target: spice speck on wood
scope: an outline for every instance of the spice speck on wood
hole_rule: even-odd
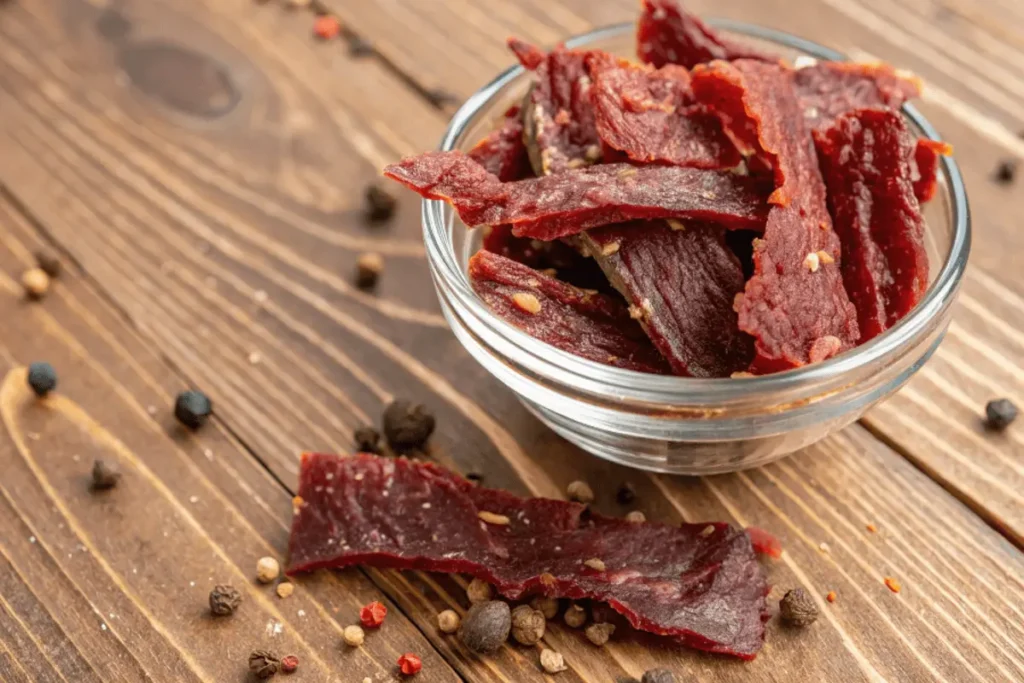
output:
[[[543,596],[535,596],[529,604],[532,608],[541,612],[546,619],[552,619],[557,616],[560,606],[558,598]]]
[[[367,187],[364,194],[366,213],[368,219],[372,222],[383,222],[391,219],[394,214],[397,207],[397,201],[395,196],[378,184],[372,184]]]
[[[343,633],[343,639],[346,645],[353,647],[359,647],[364,643],[365,637],[364,629],[357,625],[349,625],[344,628]]]
[[[287,655],[281,659],[281,668],[284,673],[292,673],[298,668],[299,660],[296,655]]]
[[[819,613],[817,605],[812,597],[803,588],[796,588],[787,592],[780,602],[780,618],[786,624],[797,627],[805,627],[817,620]]]
[[[356,429],[353,436],[356,446],[357,452],[366,453],[379,454],[381,436],[378,430],[371,426],[364,426]]]
[[[570,483],[567,487],[566,491],[570,500],[586,504],[593,502],[595,498],[593,490],[586,482],[577,480]]]
[[[580,628],[587,620],[587,612],[583,607],[573,602],[567,609],[563,617],[564,622],[571,628]]]
[[[288,581],[283,581],[277,585],[276,590],[277,595],[282,599],[285,599],[291,596],[294,592],[294,584]]]
[[[231,585],[219,584],[212,589],[209,595],[209,605],[211,613],[216,616],[227,616],[233,614],[240,605],[242,601],[242,596],[240,592]]]
[[[448,634],[456,633],[461,623],[461,617],[453,610],[449,609],[443,611],[438,614],[438,627],[441,632]]]
[[[373,252],[368,252],[360,255],[357,260],[356,269],[356,283],[359,288],[364,290],[373,289],[377,284],[384,269],[384,261],[380,254]]]
[[[101,459],[96,459],[92,469],[92,488],[96,490],[104,490],[112,488],[116,486],[121,476],[121,474],[116,467]]]
[[[546,619],[544,614],[529,605],[518,605],[511,613],[512,620],[511,633],[514,640],[523,645],[533,646],[543,638],[546,627]]]
[[[567,666],[565,665],[564,658],[561,654],[546,648],[541,651],[540,658],[540,663],[543,670],[549,674],[555,674],[566,670]]]
[[[870,523],[866,524],[866,530],[871,533],[875,533],[878,531],[877,526],[873,523]]]
[[[837,599],[837,593],[834,591],[829,591],[826,595],[826,600],[830,603],[835,603]]]
[[[196,390],[189,390],[179,393],[175,400],[174,415],[180,423],[193,430],[202,427],[212,412],[212,402],[203,392]]]
[[[341,33],[341,25],[337,18],[329,15],[324,15],[317,18],[314,23],[314,34],[322,40],[330,40],[335,38]]]
[[[367,628],[377,628],[382,625],[386,617],[388,611],[386,606],[382,603],[378,601],[374,601],[362,607],[359,614],[362,625]]]
[[[39,249],[34,254],[36,260],[37,266],[51,278],[58,277],[62,270],[62,265],[55,253],[45,249]]]
[[[262,583],[268,584],[277,579],[280,574],[280,566],[279,561],[272,557],[266,556],[259,559],[256,566],[257,579]]]
[[[57,375],[55,370],[51,364],[47,362],[34,362],[29,365],[27,376],[28,385],[37,396],[44,397],[56,388],[57,384]]]
[[[469,650],[479,654],[491,653],[499,649],[508,638],[511,630],[511,610],[506,602],[498,601],[488,601],[475,604],[470,608],[462,622],[458,632],[458,637]]]
[[[420,657],[413,653],[405,653],[399,657],[397,664],[402,674],[407,676],[414,675],[422,669],[422,662]]]
[[[50,284],[50,278],[45,271],[40,268],[32,268],[24,272],[22,276],[22,284],[29,299],[37,300],[42,298],[47,294]]]
[[[994,180],[999,183],[1007,185],[1013,183],[1016,178],[1019,167],[1019,162],[1015,159],[1003,159],[998,164],[993,175]]]
[[[884,583],[888,589],[894,593],[899,593],[901,590],[901,586],[900,582],[896,579],[892,577],[884,577]]]
[[[487,582],[478,578],[473,578],[467,586],[466,592],[468,600],[472,604],[488,601],[493,598],[493,587]]]
[[[673,673],[667,669],[660,668],[649,670],[644,673],[641,679],[641,683],[677,683]]]
[[[1019,412],[1017,407],[1011,400],[1004,398],[1000,398],[988,402],[985,409],[986,417],[986,425],[989,429],[998,431],[1007,428],[1017,417]]]
[[[612,624],[608,623],[593,623],[588,626],[585,631],[586,636],[590,642],[597,646],[602,646],[606,644],[614,632],[616,627]]]
[[[258,679],[267,679],[277,674],[281,666],[281,661],[272,652],[265,650],[254,650],[249,656],[248,663],[250,672]]]
[[[383,427],[384,435],[391,447],[398,451],[418,448],[424,445],[434,431],[436,424],[435,416],[425,406],[402,399],[398,399],[389,404],[383,414]]]
[[[374,54],[374,47],[372,42],[362,37],[353,34],[348,41],[349,54],[354,57],[365,57]]]

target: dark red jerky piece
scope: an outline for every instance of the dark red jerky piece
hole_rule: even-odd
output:
[[[735,42],[718,35],[697,17],[687,11],[679,0],[642,0],[642,11],[638,22],[637,39],[637,50],[640,60],[658,67],[668,64],[677,64],[688,68],[716,59],[732,60],[745,58],[776,62],[778,57]]]
[[[923,204],[933,199],[938,187],[938,172],[941,156],[948,156],[952,154],[953,150],[952,146],[946,143],[927,139],[918,139],[916,143],[913,162],[911,168],[913,179],[914,193],[919,203]]]
[[[781,558],[782,552],[782,545],[780,540],[774,535],[769,532],[757,527],[746,527],[746,533],[750,538],[754,551],[760,555],[764,555],[776,559]]]
[[[355,565],[465,573],[492,583],[501,594],[515,601],[531,594],[600,601],[624,616],[637,629],[672,637],[693,648],[752,659],[763,645],[767,582],[746,533],[723,523],[674,526],[654,523],[636,524],[587,512],[582,504],[546,499],[522,499],[505,492],[477,486],[431,464],[361,455],[349,458],[307,453],[302,458],[299,493],[303,502],[293,518],[289,572]],[[508,524],[484,523],[477,514],[483,512],[506,516]],[[598,571],[583,564],[592,557],[602,560],[607,570]]]
[[[506,41],[507,45],[525,69],[530,70],[536,70],[540,65],[546,61],[547,55],[543,50],[536,46],[516,37],[509,37]]]
[[[892,326],[917,304],[928,285],[928,260],[923,241],[925,224],[914,190],[910,163],[914,150],[914,143],[900,115],[892,110],[864,109],[843,115],[826,131],[815,133],[836,232],[843,243],[842,275],[848,292],[857,310],[862,343],[869,340]]]
[[[755,337],[756,354],[750,370],[756,373],[775,372],[826,359],[854,346],[859,338],[856,312],[844,287],[839,265],[841,247],[827,210],[825,186],[792,81],[793,72],[781,66],[746,59],[731,63],[717,62],[695,68],[692,80],[696,97],[716,110],[732,133],[772,163],[776,188],[769,199],[773,204],[763,238],[755,241],[753,258],[756,271],[736,303],[740,329]]]
[[[725,377],[748,367],[753,357],[753,340],[738,329],[737,315],[733,309],[734,298],[744,287],[744,278],[740,263],[725,243],[722,228],[708,224],[652,221],[639,224],[625,224],[592,229],[574,237],[578,244],[596,259],[613,285],[630,301],[630,314],[640,322],[650,338],[678,376]]]
[[[469,275],[474,290],[495,314],[525,332],[555,347],[599,363],[649,373],[668,374],[669,368],[628,312],[622,301],[602,294],[577,288],[538,272],[509,259],[481,250],[470,260]]]
[[[561,241],[543,241],[532,239],[515,237],[509,224],[483,228],[486,232],[482,242],[483,249],[518,262],[536,270],[544,271],[562,281],[582,288],[596,289],[605,293],[615,293],[613,289],[596,263],[592,260],[581,255],[576,249]]]
[[[637,66],[602,53],[596,53],[587,60],[592,80],[591,95],[598,134],[605,145],[624,152],[632,161],[662,163],[700,168],[719,169],[734,167],[742,161],[739,152],[724,131],[720,119],[704,107],[693,102],[688,71],[682,67],[670,64],[658,69]]]
[[[795,70],[793,78],[796,89],[808,126],[814,131],[829,127],[840,115],[854,110],[868,108],[890,108],[898,110],[908,99],[919,97],[921,93],[921,80],[910,74],[900,72],[886,64],[878,63],[866,64],[850,62],[820,62]]]
[[[523,129],[521,113],[519,106],[513,106],[505,113],[502,125],[480,141],[468,152],[468,156],[478,162],[488,171],[503,181],[519,180],[530,176],[532,172],[523,138]]]
[[[637,219],[676,218],[715,222],[732,229],[761,229],[767,216],[763,183],[731,173],[669,166],[633,166],[626,164],[606,164],[508,183],[501,182],[477,163],[459,152],[428,152],[385,167],[384,173],[428,198],[446,200],[454,205],[463,221],[470,226],[512,224],[515,236],[552,240],[574,234],[589,228]]]

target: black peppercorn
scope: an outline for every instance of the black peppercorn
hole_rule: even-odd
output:
[[[382,258],[379,254],[371,252],[362,254],[357,258],[355,282],[358,287],[365,290],[375,288],[384,268],[384,262]]]
[[[986,426],[991,429],[996,430],[1000,430],[1004,429],[1015,420],[1018,414],[1018,409],[1014,403],[1005,398],[993,400],[988,402],[986,406]]]
[[[259,679],[267,679],[277,674],[280,669],[281,663],[279,659],[271,652],[264,650],[254,650],[249,656],[248,660],[250,672]]]
[[[175,417],[184,425],[192,429],[197,429],[205,423],[212,411],[212,404],[209,398],[201,391],[189,390],[180,393],[176,399],[174,410]]]
[[[1000,161],[993,175],[994,179],[1001,184],[1011,184],[1015,180],[1019,164],[1016,159],[1005,159]]]
[[[466,479],[475,483],[480,483],[484,480],[484,476],[482,473],[475,471],[469,471],[465,476]]]
[[[348,41],[349,54],[354,57],[365,57],[374,54],[374,45],[368,40],[356,35],[350,35]]]
[[[27,377],[28,383],[30,387],[37,396],[42,397],[54,390],[57,384],[57,375],[52,365],[47,362],[34,362],[29,367]]]
[[[458,632],[458,637],[468,649],[479,654],[491,653],[497,650],[505,643],[509,636],[512,624],[511,611],[507,603],[500,601],[486,601],[474,604],[469,610],[462,622]]]
[[[392,194],[377,184],[374,184],[367,187],[365,191],[366,213],[370,221],[375,222],[383,222],[388,220],[393,216],[397,206],[397,200]]]
[[[673,673],[667,669],[659,668],[661,669],[653,669],[646,672],[642,675],[641,683],[675,683],[676,680]]]
[[[624,482],[619,488],[616,495],[616,499],[619,504],[626,505],[630,504],[636,500],[636,494],[634,486],[628,482]]]
[[[93,466],[92,473],[92,487],[97,490],[104,490],[112,488],[116,486],[122,474],[113,466],[101,459],[96,459]]]
[[[366,453],[379,454],[380,450],[380,434],[373,426],[363,426],[355,430],[354,437],[357,452]]]
[[[797,627],[805,627],[815,622],[819,615],[819,609],[813,598],[802,588],[796,588],[787,592],[780,602],[780,617],[782,621],[789,625]]]
[[[62,267],[61,262],[53,252],[45,249],[40,249],[35,252],[36,263],[40,269],[46,273],[49,277],[54,278],[60,274]]]
[[[436,423],[435,417],[423,405],[400,399],[392,402],[385,410],[383,416],[383,430],[388,443],[396,450],[402,451],[421,447],[434,431]]]
[[[228,585],[216,585],[209,595],[209,604],[211,613],[217,616],[227,616],[232,614],[238,607],[241,603],[242,597],[239,591],[232,586]]]

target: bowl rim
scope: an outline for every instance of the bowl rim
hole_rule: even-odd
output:
[[[953,301],[966,267],[971,245],[971,220],[966,190],[959,167],[951,156],[942,156],[940,167],[948,188],[953,233],[949,254],[939,273],[915,308],[893,327],[868,342],[828,360],[772,374],[751,377],[699,378],[651,374],[604,365],[548,345],[494,315],[473,291],[466,273],[459,265],[444,216],[445,202],[438,200],[422,200],[422,220],[428,260],[442,297],[453,296],[462,309],[501,333],[502,339],[539,362],[530,367],[533,373],[559,385],[569,385],[597,396],[614,396],[616,400],[673,405],[716,404],[760,394],[773,394],[838,383],[845,377],[899,355],[931,330],[932,324]],[[781,45],[822,60],[847,61],[846,55],[816,43],[782,31],[735,20],[708,17],[707,23],[713,27]],[[519,64],[509,67],[468,99],[455,113],[442,138],[439,149],[451,151],[479,111],[525,71]],[[583,47],[596,41],[619,37],[635,30],[635,22],[624,22],[599,28],[567,39],[564,43],[569,48]],[[927,139],[942,141],[937,129],[911,104],[905,104],[901,111]]]

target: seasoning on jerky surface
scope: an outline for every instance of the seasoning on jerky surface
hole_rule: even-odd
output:
[[[892,326],[918,303],[928,285],[928,260],[923,240],[925,224],[914,190],[910,164],[914,149],[914,143],[900,115],[892,110],[865,109],[841,115],[831,127],[815,134],[835,229],[843,244],[842,273],[847,292],[857,310],[862,342],[869,340]]]
[[[514,235],[550,240],[578,233],[588,228],[636,219],[672,218],[704,220],[735,229],[763,227],[767,216],[763,184],[756,179],[725,172],[668,166],[632,166],[628,164],[603,164],[542,177],[504,183],[462,152],[426,152],[386,167],[383,173],[427,198],[445,200],[452,204],[469,227],[507,223],[512,224]]]
[[[642,10],[637,29],[637,52],[641,60],[659,67],[665,64],[678,64],[689,68],[715,59],[731,60],[744,58],[759,59],[771,62],[778,61],[777,57],[727,39],[714,32],[698,18],[686,10],[680,0],[642,0]]]
[[[474,290],[495,314],[527,333],[555,347],[601,363],[638,371],[665,374],[669,368],[634,320],[622,302],[606,295],[580,289],[554,279],[506,258],[481,250],[470,260],[469,275]]]
[[[840,244],[826,207],[826,190],[793,84],[793,72],[784,66],[749,60],[728,63],[718,61],[695,68],[692,82],[697,99],[712,107],[739,141],[771,164],[776,188],[768,200],[772,205],[763,238],[755,241],[753,255],[755,271],[736,303],[740,329],[755,337],[755,357],[750,370],[758,374],[779,371],[827,359],[854,346],[859,338],[856,312],[847,295],[839,268]],[[810,254],[818,256],[818,268],[810,268],[806,263]]]
[[[831,126],[839,116],[854,110],[867,108],[892,109],[898,110],[906,101],[921,96],[921,82],[917,77],[882,63],[866,63],[822,61],[795,71],[793,81],[807,124],[813,131]]]
[[[674,638],[697,649],[753,658],[763,644],[767,583],[746,534],[723,523],[713,524],[712,534],[700,534],[707,525],[635,524],[584,512],[584,505],[547,499],[521,499],[508,493],[476,486],[432,464],[363,455],[345,458],[318,454],[303,455],[299,494],[305,502],[295,514],[290,543],[291,571],[360,565],[466,573],[488,581],[513,601],[532,594],[594,599],[623,614],[634,628]],[[584,566],[582,562],[599,554],[607,569],[599,573]],[[509,523],[500,525],[481,523],[480,512],[503,516]]]

